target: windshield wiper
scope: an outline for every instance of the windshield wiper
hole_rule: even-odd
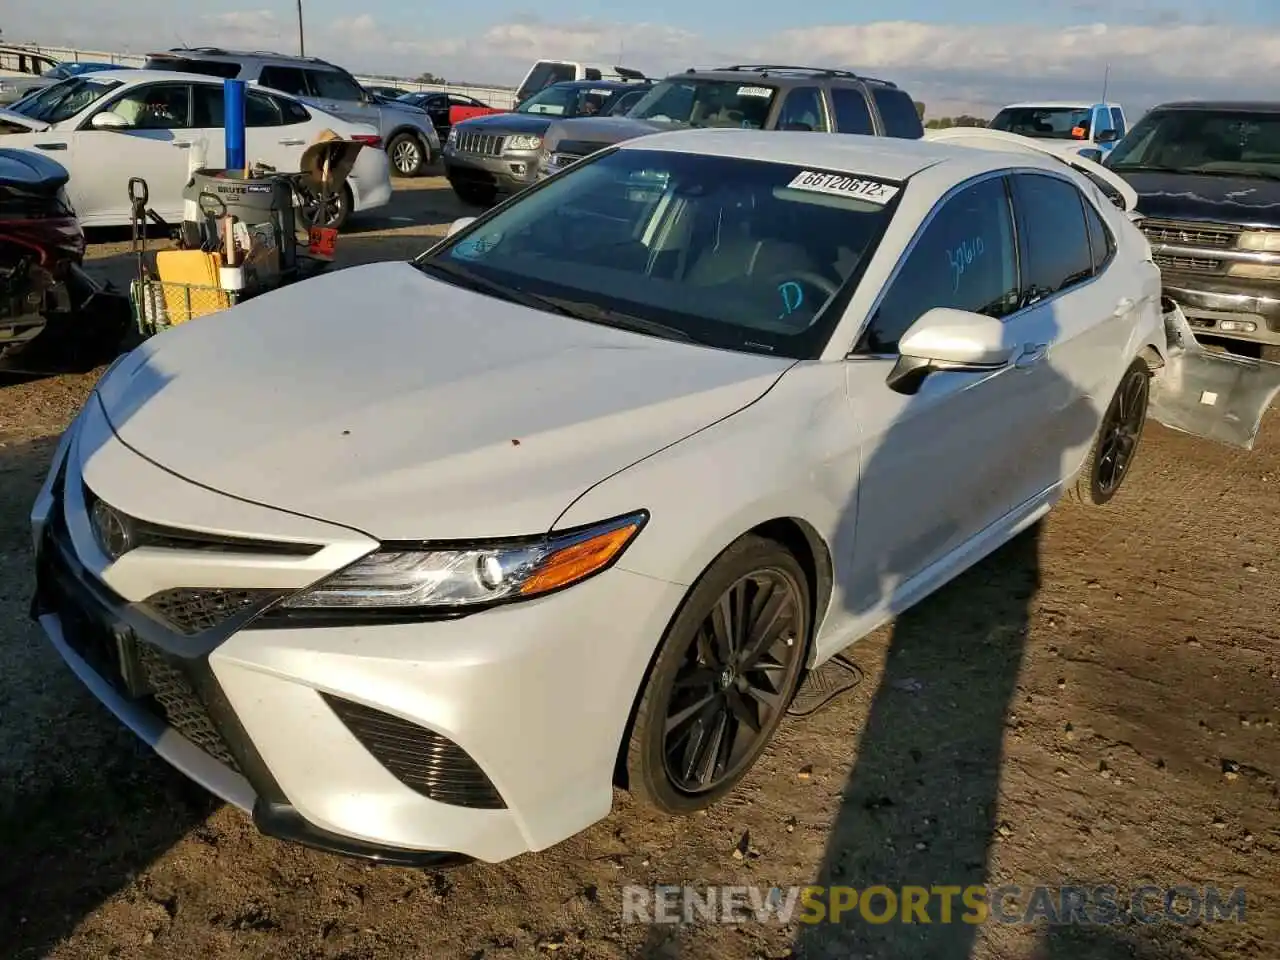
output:
[[[1103,164],[1106,168],[1116,172],[1160,172],[1182,174],[1194,173],[1194,171],[1173,166],[1156,164],[1121,164],[1109,165]]]
[[[540,298],[563,313],[584,321],[646,334],[693,343],[704,343],[683,329],[599,305],[593,302],[568,300],[559,298],[546,297]]]
[[[432,259],[423,261],[411,261],[413,265],[426,272],[438,272],[462,287],[486,293],[509,302],[566,316],[575,316],[571,311],[549,299],[510,287],[489,279],[450,262]]]

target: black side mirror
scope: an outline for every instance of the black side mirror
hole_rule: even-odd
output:
[[[1111,143],[1116,142],[1119,138],[1117,130],[1113,129],[1106,129],[1099,132],[1096,136],[1096,142],[1101,143]]]

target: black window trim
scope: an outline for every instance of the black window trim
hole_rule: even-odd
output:
[[[941,209],[955,197],[969,188],[994,179],[1003,179],[1005,192],[1010,204],[1018,291],[1022,288],[1022,257],[1021,228],[1009,180],[1010,175],[1026,168],[1008,168],[984,172],[952,186],[935,202],[927,215],[920,223],[895,263],[893,268],[864,317],[852,340],[852,344],[845,356],[845,360],[897,360],[900,353],[873,353],[860,350],[869,325],[911,255]],[[1006,323],[1019,315],[1027,308],[1023,307],[1000,319]],[[904,185],[904,192],[909,183],[909,179]]]
[[[1092,212],[1102,226],[1107,245],[1106,255],[1100,265],[1093,267],[1092,277],[1097,278],[1107,271],[1114,261],[1118,252],[1118,242],[1103,212],[1083,190],[1078,190],[1081,196],[1081,201],[1085,205],[1086,221],[1086,235],[1089,241],[1092,263],[1093,247],[1093,235],[1088,229],[1087,216],[1088,212]]]
[[[781,129],[781,122],[783,111],[787,109],[787,102],[793,93],[802,90],[816,90],[818,97],[819,109],[827,129],[820,131],[811,131],[821,133],[833,133],[837,132],[833,113],[828,102],[828,95],[827,88],[820,84],[797,84],[786,89],[781,97],[776,97],[773,111],[775,115],[771,124],[767,123],[765,129]]]
[[[1012,172],[1010,185],[1014,209],[1015,221],[1019,227],[1019,258],[1025,254],[1025,247],[1023,243],[1024,232],[1022,228],[1022,211],[1018,203],[1016,185],[1012,181],[1012,177],[1022,175],[1051,177],[1066,184],[1074,190],[1081,204],[1088,202],[1084,191],[1070,178],[1055,170],[1023,168]],[[1082,205],[1080,214],[1085,231],[1086,241],[1090,249],[1090,272],[1088,276],[1080,278],[1068,285],[1050,294],[1031,301],[1025,301],[1026,290],[1019,291],[1024,300],[1019,310],[1010,315],[1009,319],[1019,316],[1022,312],[1046,304],[1051,303],[1063,294],[1074,292],[1096,281],[1102,272],[1093,269],[1092,248],[1088,233],[1088,225],[1085,221],[1085,212]],[[1107,221],[1102,217],[1104,229]]]

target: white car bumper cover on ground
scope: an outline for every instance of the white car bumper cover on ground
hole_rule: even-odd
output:
[[[409,851],[444,851],[493,862],[550,846],[605,816],[611,807],[613,769],[631,704],[617,692],[635,689],[644,672],[653,637],[660,635],[686,588],[615,568],[559,594],[449,621],[377,626],[242,629],[209,651],[207,670],[243,731],[243,742],[273,783],[267,786],[218,763],[152,714],[119,694],[68,643],[69,628],[55,613],[42,614],[40,623],[63,657],[108,707],[173,765],[227,801],[254,812],[263,831],[350,853],[363,841],[391,861],[412,862]],[[353,531],[228,497],[178,478],[135,453],[115,436],[95,396],[69,432],[32,512],[33,533],[43,555],[56,550],[57,510],[65,509],[65,536],[82,568],[134,605],[177,581],[222,586],[302,585],[373,550],[375,542]],[[155,518],[155,504],[181,512],[185,524],[325,544],[320,552],[301,560],[270,557],[254,562],[171,550],[134,549],[112,565],[97,545],[80,491],[82,485],[123,513],[144,512]],[[493,810],[438,802],[402,782],[367,749],[321,694],[407,720],[434,734],[439,785],[483,793],[486,779],[503,806]],[[270,804],[285,804],[311,827],[312,837],[273,829]],[[459,746],[484,775],[469,783],[461,754],[438,737]],[[65,461],[61,497],[53,487],[60,461]]]

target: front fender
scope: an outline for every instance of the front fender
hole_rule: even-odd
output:
[[[802,520],[833,558],[852,547],[841,542],[841,531],[853,530],[854,494],[858,472],[858,428],[846,395],[843,363],[802,362],[789,370],[772,389],[748,407],[639,462],[590,488],[561,515],[555,526],[563,529],[646,507],[651,515],[648,525],[619,561],[619,566],[641,575],[690,586],[727,546],[746,533],[767,522],[787,518]],[[816,610],[815,622],[820,630],[828,607]]]

